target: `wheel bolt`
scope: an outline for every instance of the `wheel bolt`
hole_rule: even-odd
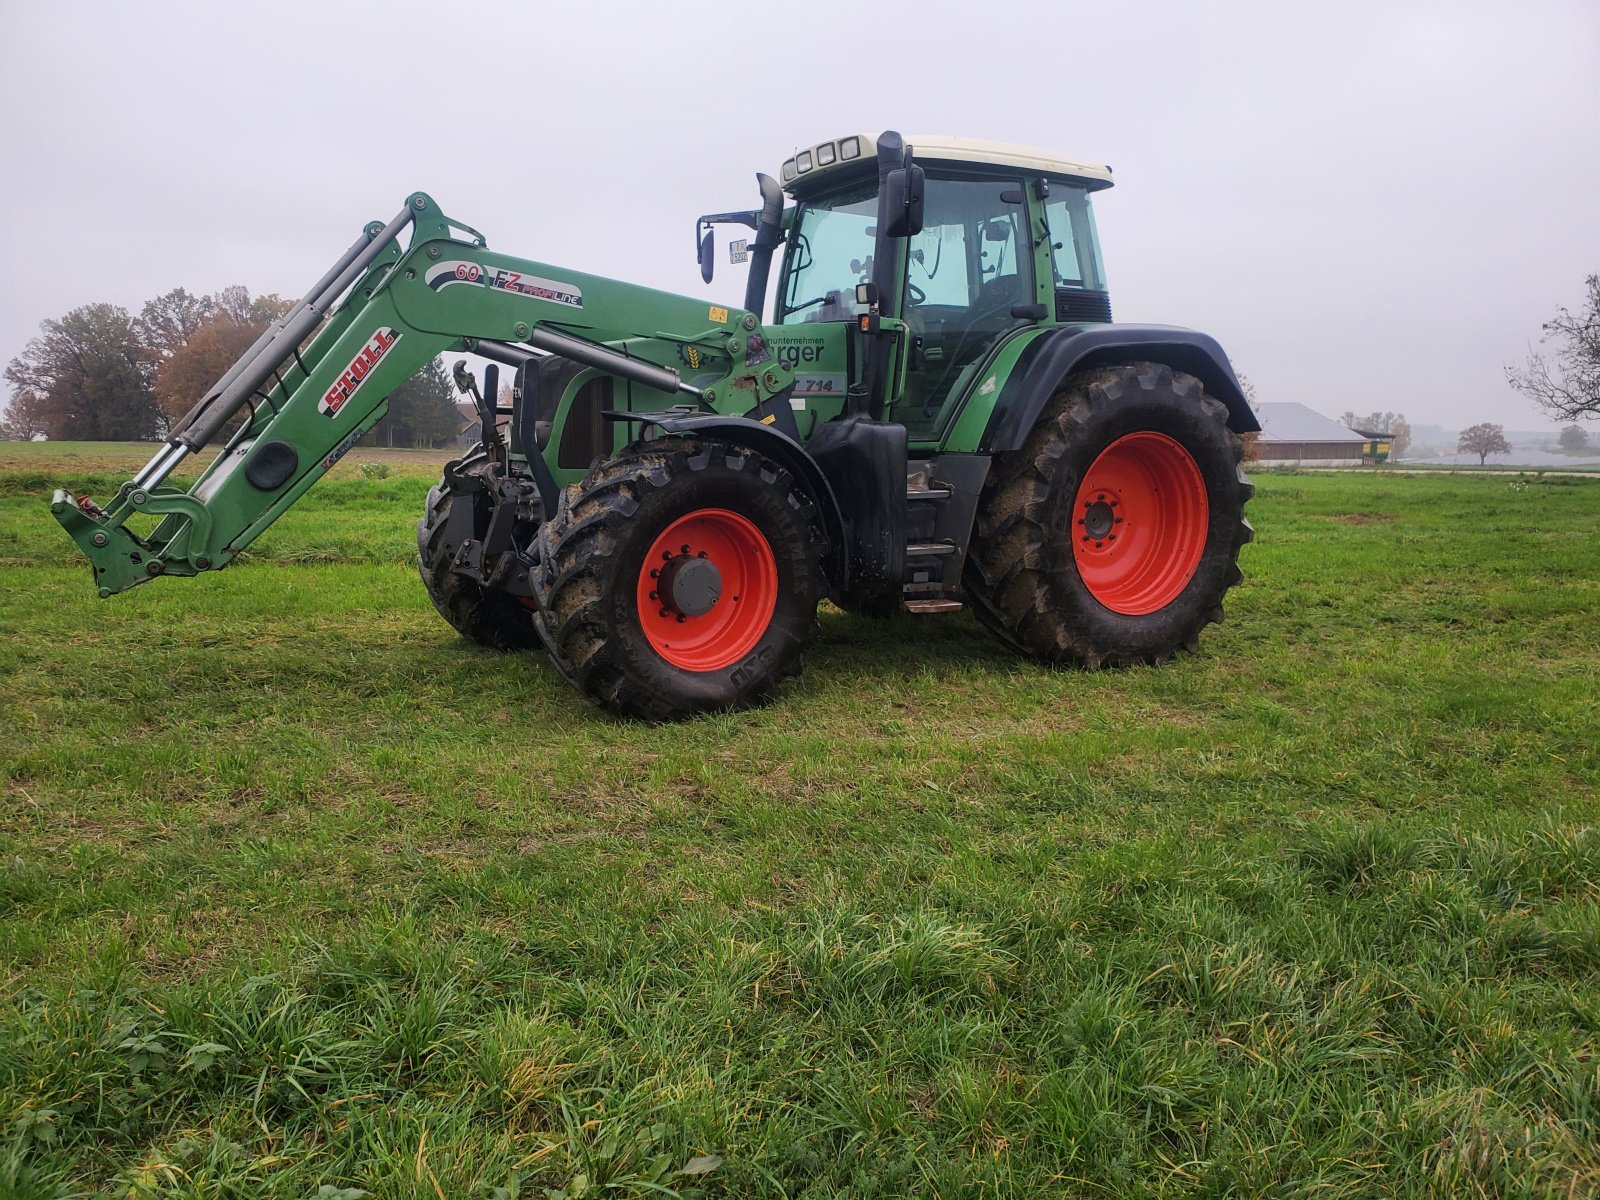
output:
[[[650,591],[648,598],[653,601],[660,599],[659,598],[658,593],[655,591]]]
[[[1099,540],[1095,540],[1095,548],[1103,548],[1103,542]]]
[[[681,554],[687,555],[691,553],[691,547],[687,544],[681,545]]]
[[[659,569],[652,568],[649,573],[650,578],[654,579],[659,577]]]
[[[659,617],[666,618],[670,615],[669,610],[664,607],[659,610]]]
[[[1115,523],[1123,523],[1124,519],[1121,516],[1115,517]]]
[[[698,552],[697,557],[701,559],[705,559],[709,556],[706,551],[703,550]]]
[[[677,618],[678,623],[684,623],[686,619],[685,615],[679,614]]]
[[[662,557],[664,561],[670,561],[672,557],[671,551],[662,551]]]

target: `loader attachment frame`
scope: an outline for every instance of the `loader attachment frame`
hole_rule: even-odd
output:
[[[102,598],[162,575],[189,576],[226,566],[327,472],[386,413],[389,394],[441,352],[556,354],[618,376],[643,407],[665,407],[687,396],[709,411],[742,412],[774,403],[793,379],[783,366],[744,352],[743,336],[758,326],[754,314],[490,252],[482,235],[443,214],[429,196],[419,192],[388,222],[372,222],[308,292],[253,345],[173,427],[162,448],[104,506],[59,489],[52,498],[52,512],[90,560]],[[249,415],[191,487],[166,482],[179,463],[212,441],[244,409]],[[726,363],[725,373],[694,387],[679,376],[678,361]],[[155,527],[141,536],[127,522],[142,516]],[[410,226],[410,243],[403,249],[398,238]]]

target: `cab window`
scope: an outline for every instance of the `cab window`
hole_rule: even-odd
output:
[[[876,179],[861,187],[805,203],[800,209],[790,243],[786,278],[778,301],[777,322],[783,324],[852,319],[856,315],[854,301],[856,284],[870,281],[877,210]]]
[[[1097,236],[1088,192],[1082,187],[1052,180],[1050,197],[1045,210],[1052,246],[1054,286],[1099,291],[1107,290],[1101,266]]]

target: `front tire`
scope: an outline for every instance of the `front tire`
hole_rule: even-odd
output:
[[[447,466],[440,483],[430,489],[423,518],[417,523],[418,568],[429,597],[439,614],[464,637],[488,648],[505,651],[533,650],[539,646],[530,609],[509,593],[487,588],[451,570],[451,562],[458,547],[450,538],[450,516],[454,506],[475,504],[475,496],[452,485],[452,476],[486,476],[496,464],[480,446]],[[520,522],[515,534],[523,545],[531,541],[534,531],[533,522]]]
[[[1194,650],[1203,627],[1222,620],[1224,593],[1242,578],[1237,563],[1239,550],[1253,535],[1242,509],[1254,490],[1240,470],[1243,444],[1226,426],[1227,410],[1195,378],[1158,364],[1136,363],[1087,371],[1069,379],[1050,402],[1022,449],[997,456],[980,506],[964,579],[977,617],[1014,650],[1044,661],[1093,668],[1168,661],[1179,649]]]
[[[816,633],[822,546],[810,503],[786,470],[746,449],[714,442],[667,438],[635,445],[594,468],[578,490],[565,494],[555,518],[542,528],[535,590],[539,605],[535,624],[558,671],[591,701],[617,714],[660,721],[767,702],[784,679],[800,673],[802,651]]]

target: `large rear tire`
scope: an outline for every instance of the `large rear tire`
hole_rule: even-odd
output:
[[[447,466],[441,482],[430,489],[424,514],[417,527],[418,568],[433,606],[455,630],[473,642],[501,651],[535,650],[539,645],[531,610],[514,596],[481,585],[449,569],[457,547],[449,538],[449,518],[454,505],[475,503],[475,496],[451,484],[452,471],[456,476],[484,476],[495,465],[480,446]],[[537,524],[521,521],[514,534],[526,546],[536,533]]]
[[[800,673],[802,651],[816,633],[823,546],[811,503],[786,470],[746,449],[714,442],[670,438],[641,443],[596,466],[578,489],[564,494],[559,511],[540,531],[540,561],[534,579],[539,608],[535,624],[558,671],[591,701],[617,714],[658,721],[767,702],[784,679]]]
[[[1227,409],[1204,391],[1199,379],[1158,364],[1136,363],[1087,371],[1069,379],[1052,399],[1022,449],[997,456],[980,506],[965,573],[966,588],[978,619],[1016,651],[1048,662],[1096,668],[1167,661],[1180,649],[1194,650],[1203,627],[1223,619],[1222,597],[1241,577],[1237,555],[1253,533],[1242,511],[1254,489],[1240,470],[1243,444],[1226,426]]]

